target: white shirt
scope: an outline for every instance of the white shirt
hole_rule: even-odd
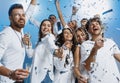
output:
[[[73,55],[72,51],[71,51],[68,49],[64,50],[63,51],[63,55],[64,55],[62,59],[57,57],[54,57],[54,63],[56,70],[56,71],[60,72],[61,71],[71,71],[73,66]],[[67,65],[66,60],[67,58],[68,63]]]
[[[19,68],[23,68],[23,64],[25,56],[25,49],[22,45],[21,39],[22,37],[21,33],[18,32],[13,30],[11,27],[6,27],[0,34],[0,66],[4,66],[12,70],[18,69]],[[9,78],[2,76],[0,76],[0,82],[1,83],[1,82],[4,83],[5,79],[8,80],[9,80]],[[13,83],[11,80],[9,83]]]
[[[115,54],[120,54],[120,51],[118,47],[113,40],[109,39],[103,39],[105,40],[104,45],[104,46],[97,51],[97,55],[95,55],[95,62],[92,62],[91,65],[91,70],[89,72],[90,79],[90,83],[120,83],[120,74],[115,60],[114,55]],[[88,40],[88,41],[83,42],[81,46],[81,62],[83,62],[88,58],[92,48],[93,48],[95,42],[93,41]]]
[[[63,28],[59,20],[57,21],[56,21],[53,27],[53,32],[56,36],[61,33]],[[40,28],[40,22],[35,19],[32,17],[31,16],[30,21],[32,24],[35,24],[33,25],[39,28]]]
[[[10,27],[6,27],[1,33],[0,31],[0,66],[4,66],[8,68],[9,69],[14,70],[19,68],[23,68],[23,64],[25,56],[25,48],[23,44],[22,45],[22,40],[23,32],[21,29],[21,33],[14,30]],[[10,79],[9,78],[4,76],[0,76],[0,83],[13,83],[14,81]],[[34,6],[32,5],[30,5],[26,13],[26,20],[28,20],[30,16],[33,12]]]
[[[55,74],[54,83],[75,83],[75,80],[73,72],[73,54],[71,50],[70,52],[70,50],[66,48],[66,49],[63,50],[63,55],[64,55],[62,59],[60,58],[54,57],[55,72]]]
[[[55,44],[55,36],[52,34],[48,34],[43,38],[41,39],[41,43],[40,41],[39,43],[35,49],[33,55],[34,53],[34,56],[32,66],[31,78],[31,82],[29,83],[39,83],[37,82],[41,83],[41,82],[45,77],[47,73],[47,71],[50,71],[49,74],[51,80],[53,80],[54,75],[53,74],[53,54],[54,50],[58,48]]]
[[[62,25],[60,21],[58,19],[54,24],[53,28],[53,32],[56,36],[60,34],[61,33],[62,33],[63,26]]]

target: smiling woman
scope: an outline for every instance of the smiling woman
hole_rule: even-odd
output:
[[[61,5],[61,9],[63,13],[65,20],[69,20],[71,15],[72,9],[73,6],[77,8],[77,10],[74,18],[72,19],[76,19],[78,23],[79,23],[81,19],[85,17],[85,18],[89,18],[94,16],[95,14],[99,14],[102,20],[109,28],[106,30],[105,35],[106,36],[115,40],[115,41],[118,45],[119,48],[120,46],[120,39],[116,36],[117,34],[120,38],[120,31],[119,33],[120,25],[120,12],[119,14],[120,8],[120,0],[69,0],[63,1],[65,0],[60,0]],[[34,12],[34,17],[39,21],[44,20],[42,19],[49,18],[47,17],[51,14],[55,14],[57,18],[58,17],[57,14],[55,7],[54,0],[37,0],[37,9],[35,13]],[[0,2],[0,11],[1,9],[0,16],[0,32],[3,28],[3,26],[8,25],[9,25],[8,12],[8,8],[9,8],[11,4],[16,3],[22,3],[24,7],[25,11],[27,9],[28,5],[30,2],[30,0],[2,0],[4,1]],[[25,32],[30,32],[30,33],[32,36],[31,41],[32,39],[33,45],[35,47],[36,42],[38,38],[37,37],[38,29],[36,28],[32,28],[36,26],[34,26],[29,22],[28,22],[25,27]],[[28,58],[24,61],[26,62],[30,62],[30,60]],[[103,14],[103,13],[109,10],[110,12]],[[120,71],[120,66],[119,69]],[[111,9],[112,11],[110,11]]]

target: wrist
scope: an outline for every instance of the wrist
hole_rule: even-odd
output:
[[[9,71],[8,75],[9,79],[12,79],[14,71],[12,70],[10,71]]]

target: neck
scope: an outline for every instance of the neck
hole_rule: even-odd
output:
[[[99,38],[103,38],[102,35],[93,35],[91,40],[94,41]]]
[[[17,30],[15,31],[21,32],[21,28],[19,28],[13,25],[10,25],[12,29]]]

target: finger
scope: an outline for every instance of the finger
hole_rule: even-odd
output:
[[[22,80],[28,77],[28,75],[24,75],[26,74],[22,75],[19,75],[19,79]]]
[[[85,77],[81,75],[79,78],[79,80],[83,82],[84,83],[88,82],[87,81],[87,77],[86,79]]]
[[[15,74],[17,75],[21,75],[24,74],[22,75],[26,74],[25,75],[29,73],[27,70],[21,69],[19,69],[15,71]]]

